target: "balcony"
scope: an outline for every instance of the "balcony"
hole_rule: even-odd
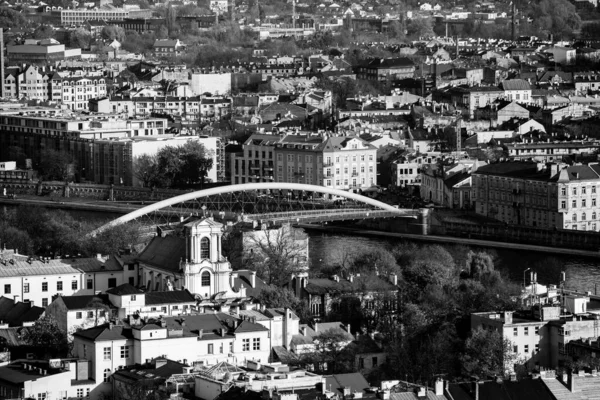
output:
[[[351,176],[354,177],[358,177],[359,175],[359,173],[357,172],[352,172]]]

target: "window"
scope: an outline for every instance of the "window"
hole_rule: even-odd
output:
[[[63,282],[61,281],[57,281],[57,291],[62,291],[63,289]]]
[[[209,259],[210,257],[210,241],[207,237],[203,237],[200,242],[200,258],[203,259]]]
[[[563,187],[561,189],[561,194],[562,196],[566,196],[566,189],[567,188]]]
[[[105,347],[103,348],[104,360],[110,360],[111,358],[111,347]]]
[[[577,221],[577,215],[574,213],[572,216],[572,221],[575,222]]]
[[[110,369],[105,369],[104,372],[104,382],[109,382],[110,372],[111,372]]]
[[[582,207],[586,207],[586,199],[582,199],[581,201]]]
[[[113,288],[117,286],[117,279],[115,278],[108,278],[108,286],[109,288]]]
[[[87,314],[87,318],[94,318],[94,312],[92,311],[88,311]]]
[[[83,388],[78,388],[77,391],[77,396],[78,398],[82,398],[84,394],[84,392]]]
[[[242,351],[249,351],[250,349],[250,339],[248,338],[244,338],[246,339],[242,339]]]
[[[372,357],[372,366],[375,367],[378,365],[378,358],[376,357]]]
[[[560,328],[559,331],[559,335],[562,336],[570,336],[570,331],[563,329],[565,328]]]
[[[596,186],[592,186],[591,189],[592,194],[596,194]]]
[[[6,294],[10,294],[11,292],[11,285],[9,284],[5,284],[4,287],[4,293]]]
[[[359,368],[362,369],[364,368],[364,358],[360,357],[362,358],[359,358]]]
[[[42,298],[42,307],[47,307],[49,302],[48,303],[48,298]]]
[[[518,328],[514,327],[516,328],[513,328],[513,336],[518,336]]]
[[[592,199],[592,207],[596,207],[596,199],[594,199],[596,198]]]
[[[539,353],[539,344],[535,344],[535,353]]]
[[[223,354],[224,352],[224,345],[222,342],[220,345],[220,353]]]
[[[82,346],[83,358],[87,358],[87,347],[85,344]]]
[[[577,195],[577,189],[575,186],[572,190],[572,194],[575,195]]]
[[[47,292],[48,290],[48,283],[46,282],[42,282],[42,292]]]
[[[586,187],[582,187],[582,189],[581,193],[585,195],[586,193]]]
[[[253,350],[256,351],[260,350],[260,338],[253,338]]]
[[[214,345],[212,344],[208,344],[208,354],[214,354]]]
[[[92,288],[93,290],[93,279],[88,278],[86,282],[86,288],[91,290]]]
[[[121,359],[125,359],[129,358],[129,346],[122,346],[121,345],[120,350]]]
[[[529,335],[529,329],[528,327],[524,327],[524,335],[527,336]]]
[[[524,345],[524,351],[525,353],[529,353],[529,345]]]
[[[29,293],[29,283],[24,283],[24,285],[23,289],[24,293]]]
[[[75,280],[73,281],[72,282],[72,290],[77,290],[78,288],[78,284],[76,280]]]
[[[76,312],[76,319],[82,319],[82,312]]]
[[[566,201],[562,200],[564,201],[561,201],[561,209],[566,209]]]
[[[575,208],[577,207],[577,202],[576,200],[572,200],[572,207]]]
[[[581,218],[582,221],[585,221],[586,219],[586,213],[582,213]]]
[[[233,353],[234,349],[233,342],[230,342],[229,345],[229,352],[232,353]]]
[[[201,278],[201,285],[204,286],[210,286],[211,282],[210,284],[211,279],[210,274],[208,271],[206,271],[202,273]]]
[[[519,346],[515,345],[513,347],[513,352],[516,353],[518,352],[518,347]]]
[[[37,399],[40,400],[45,400],[46,398],[46,392],[42,392],[44,393],[38,393],[37,395]]]
[[[131,301],[136,301],[136,295],[132,295],[131,297]]]
[[[535,329],[535,335],[539,335],[539,326],[536,326]]]

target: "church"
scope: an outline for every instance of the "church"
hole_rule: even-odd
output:
[[[169,232],[162,231],[158,236],[154,237],[138,257],[140,285],[148,291],[188,290],[205,305],[239,302],[255,297],[266,284],[258,277],[254,271],[246,270],[233,271],[230,263],[222,254],[221,242],[224,228],[222,224],[210,218],[201,218],[196,220],[185,221],[174,230]]]

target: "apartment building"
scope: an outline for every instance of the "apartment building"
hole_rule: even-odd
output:
[[[487,165],[479,168],[473,172],[473,193],[476,205],[476,212],[510,224],[514,224],[552,229],[566,229],[596,231],[600,229],[597,206],[597,194],[600,189],[600,165],[596,164],[568,166],[561,165],[519,162],[507,162]]]
[[[106,96],[108,89],[107,78],[93,71],[82,71],[78,74],[52,70],[30,65],[23,68],[13,68],[4,78],[5,97],[13,99],[25,99],[56,102],[71,110],[87,110],[90,99]]]
[[[421,178],[421,170],[424,166],[436,164],[442,159],[442,154],[439,152],[427,152],[423,154],[406,154],[402,155],[397,159],[391,163],[392,184],[398,187],[404,188],[420,186],[422,181]]]
[[[298,135],[279,136],[275,135],[253,135],[243,144],[243,152],[231,156],[232,183],[263,182],[270,181],[313,184],[337,189],[358,191],[377,184],[377,165],[376,156],[377,148],[359,137],[333,137]]]
[[[28,258],[22,259],[18,257],[8,259],[4,257],[1,262],[0,275],[2,283],[0,287],[0,295],[20,301],[32,303],[37,306],[46,307],[51,303],[54,296],[92,295],[97,291],[104,291],[126,282],[137,284],[137,268],[130,269],[127,263],[123,263],[120,257],[115,255],[107,258],[100,257],[94,258],[62,259],[38,259]]]
[[[207,174],[207,180],[215,182],[224,180],[224,142],[218,137],[182,136],[175,137],[165,134],[167,123],[166,119],[150,118],[132,118],[124,119],[106,116],[64,113],[55,109],[24,109],[26,110],[0,112],[0,159],[8,159],[9,155],[8,151],[11,146],[19,146],[27,156],[32,159],[34,168],[38,165],[42,149],[53,149],[70,152],[76,160],[75,182],[85,181],[104,184],[121,184],[131,186],[140,184],[133,172],[133,164],[136,158],[144,154],[154,154],[166,146],[179,146],[190,140],[201,142],[213,160],[213,165]]]
[[[213,120],[219,120],[223,117],[231,113],[231,99],[219,97],[210,97],[192,96],[188,97],[166,96],[155,96],[151,97],[145,96],[133,97],[113,96],[94,99],[90,101],[89,107],[91,111],[106,114],[122,114],[134,117],[147,117],[153,114],[162,114],[180,117],[185,121],[190,122]]]
[[[550,139],[543,141],[535,141],[532,139],[524,139],[523,143],[511,143],[506,145],[509,157],[514,160],[523,161],[532,160],[536,162],[560,162],[565,156],[582,155],[590,155],[596,153],[600,148],[600,141],[592,140],[581,141],[577,140],[569,141],[550,141]]]

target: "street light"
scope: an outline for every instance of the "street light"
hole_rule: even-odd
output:
[[[526,268],[528,269],[524,270],[523,275],[524,273],[524,277],[523,281],[524,285],[523,287],[525,291],[526,287],[526,272],[532,269],[530,268]]]

